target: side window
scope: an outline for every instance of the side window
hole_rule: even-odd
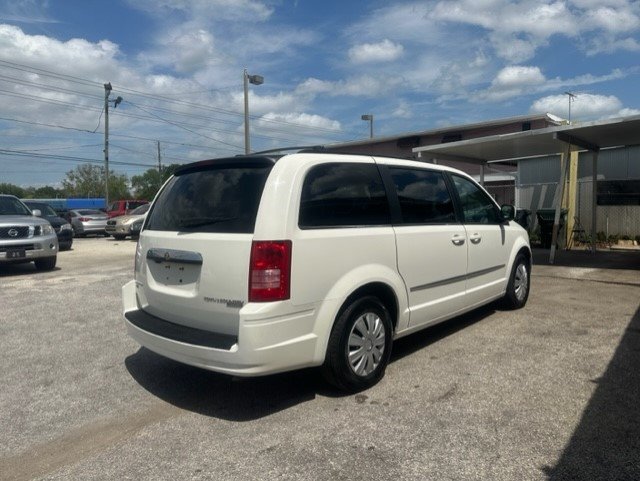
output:
[[[390,167],[389,171],[396,188],[400,205],[403,224],[438,224],[455,222],[456,220],[453,203],[442,173],[428,170]]]
[[[346,163],[332,163],[317,166],[311,169],[306,176],[303,186],[300,205],[299,228],[311,228],[386,225],[390,224],[390,215],[388,203],[382,180],[376,165],[372,164]]]
[[[465,223],[470,224],[497,224],[501,222],[501,218],[498,208],[489,196],[474,183],[467,179],[456,175],[452,175],[453,182],[458,193],[462,206]]]

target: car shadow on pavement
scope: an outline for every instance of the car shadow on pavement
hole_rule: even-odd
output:
[[[495,302],[476,309],[470,312],[404,337],[394,342],[391,358],[392,363],[414,353],[464,329],[490,316],[500,309],[499,302]]]
[[[182,364],[156,354],[145,348],[140,348],[136,353],[126,358],[125,365],[130,374],[141,386],[152,394],[177,407],[203,415],[238,422],[248,421],[264,417],[315,398],[318,389],[323,382],[318,370],[308,369],[262,377],[248,378],[233,377]]]
[[[640,307],[631,320],[625,331],[620,343],[602,377],[591,380],[597,387],[585,410],[579,423],[555,466],[547,466],[542,469],[551,481],[570,480],[598,480],[603,481],[640,480]]]
[[[46,274],[62,270],[60,267],[56,267],[48,271],[38,271],[32,262],[28,263],[10,264],[0,266],[0,278],[5,277],[21,276],[37,274]]]
[[[142,387],[155,396],[177,407],[203,415],[239,422],[261,418],[314,399],[318,395],[337,398],[353,395],[333,388],[324,381],[319,369],[305,369],[262,377],[242,378],[225,375],[186,365],[161,356],[145,348],[140,348],[136,353],[126,358],[125,365],[130,374]],[[398,360],[482,320],[495,312],[495,305],[490,305],[399,340],[394,344],[391,362]]]

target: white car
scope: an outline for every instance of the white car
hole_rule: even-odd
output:
[[[124,316],[128,332],[138,343],[164,356],[194,366],[238,376],[255,376],[320,365],[327,379],[342,390],[357,391],[375,384],[384,374],[394,340],[501,298],[510,308],[522,308],[528,299],[531,255],[527,232],[513,220],[514,206],[499,207],[483,188],[463,172],[437,165],[390,158],[308,152],[275,157],[256,155],[204,161],[180,167],[161,189],[149,212],[136,249],[134,279],[123,287]]]
[[[133,237],[137,236],[139,232],[139,228],[136,232],[134,227],[134,223],[139,220],[144,221],[146,214],[152,204],[146,203],[132,210],[130,214],[115,217],[108,220],[107,221],[105,229],[106,233],[113,236],[117,240],[121,240],[128,236]]]

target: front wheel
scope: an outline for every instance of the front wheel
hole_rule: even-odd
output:
[[[57,259],[57,255],[52,257],[42,258],[34,260],[35,266],[37,270],[42,271],[48,271],[54,269],[56,265]]]
[[[345,391],[356,392],[370,387],[376,384],[383,376],[391,354],[393,328],[389,312],[379,299],[373,296],[366,296],[352,302],[339,316],[332,330],[329,340],[323,371],[324,376],[331,384]]]
[[[510,309],[518,309],[524,307],[528,299],[530,287],[530,263],[526,257],[522,254],[518,254],[515,260],[509,280],[503,302],[506,307]]]

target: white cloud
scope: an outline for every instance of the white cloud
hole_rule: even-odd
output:
[[[399,118],[408,119],[413,117],[413,111],[411,105],[403,99],[392,113],[392,117]]]
[[[131,7],[159,15],[175,15],[175,12],[181,12],[193,18],[200,18],[204,20],[233,21],[266,21],[273,13],[273,9],[263,2],[252,0],[127,0]]]
[[[285,122],[291,124],[296,124],[298,129],[308,130],[308,128],[315,129],[339,130],[341,126],[339,121],[330,119],[319,115],[304,113],[277,113],[271,112],[264,115],[258,120],[258,124],[265,130],[274,129],[282,129],[282,125],[278,125],[278,123]]]
[[[302,94],[310,94],[312,95],[323,94],[334,96],[375,97],[376,96],[387,95],[395,89],[399,88],[405,82],[402,77],[394,76],[383,76],[361,75],[359,76],[337,81],[324,81],[313,78],[305,80],[296,88],[296,92]]]
[[[608,95],[584,94],[578,93],[571,103],[571,117],[572,121],[583,121],[599,119],[620,117],[639,114],[640,110],[634,109],[624,108],[622,103],[615,95]],[[531,105],[530,109],[531,113],[543,113],[548,112],[564,118],[569,118],[569,99],[567,95],[552,95],[538,99]]]
[[[404,52],[403,46],[393,42],[388,39],[386,39],[378,43],[366,43],[357,45],[351,48],[348,53],[350,59],[353,63],[358,64],[372,62],[387,62],[396,60],[402,56]]]
[[[566,79],[558,78],[547,79],[539,68],[534,66],[512,66],[504,68],[496,75],[489,88],[474,92],[469,99],[475,102],[488,102],[503,101],[518,96],[551,91],[567,88],[573,89],[579,86],[591,85],[624,78],[635,70],[625,71],[615,68],[611,73],[599,76],[595,76],[591,74],[586,74]]]
[[[628,49],[629,42],[621,42],[620,35],[627,35],[640,29],[640,4],[631,0],[616,0],[606,1],[578,0],[570,2],[559,0],[487,0],[483,1],[471,0],[445,0],[437,3],[430,14],[431,18],[438,21],[475,26],[486,30],[497,55],[511,62],[523,62],[533,57],[539,48],[547,45],[553,36],[558,35],[574,39],[578,47],[589,51],[591,44],[599,45],[605,43],[611,49]],[[584,42],[583,37],[590,40]]]
[[[502,69],[497,75],[492,84],[495,88],[508,88],[521,87],[540,84],[546,80],[539,67],[527,66],[510,66]]]

